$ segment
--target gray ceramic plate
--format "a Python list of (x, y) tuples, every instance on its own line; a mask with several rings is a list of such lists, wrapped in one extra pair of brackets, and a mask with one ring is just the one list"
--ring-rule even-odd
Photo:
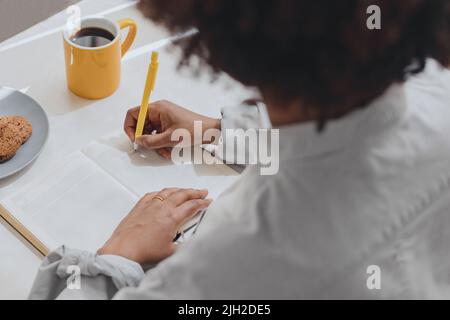
[(33, 127), (33, 133), (29, 140), (20, 148), (15, 156), (10, 160), (4, 163), (0, 163), (0, 180), (18, 172), (23, 169), (35, 160), (42, 150), (47, 140), (49, 132), (49, 124), (47, 116), (45, 112), (37, 102), (27, 95), (18, 91), (4, 87), (0, 87), (0, 116), (17, 115), (27, 118), (31, 123)]

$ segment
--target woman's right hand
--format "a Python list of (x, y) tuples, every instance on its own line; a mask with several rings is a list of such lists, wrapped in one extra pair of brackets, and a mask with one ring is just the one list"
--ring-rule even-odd
[[(194, 134), (194, 121), (202, 121), (203, 132), (209, 129), (220, 129), (220, 120), (203, 116), (176, 105), (168, 101), (163, 100), (150, 104), (144, 128), (144, 132), (143, 136), (135, 140), (135, 132), (140, 108), (138, 107), (128, 110), (124, 124), (124, 128), (125, 132), (131, 141), (136, 143), (140, 146), (147, 149), (154, 150), (166, 159), (170, 159), (171, 155), (171, 148), (178, 144), (180, 141), (172, 141), (171, 137), (174, 130), (179, 129), (187, 129), (193, 138)], [(209, 143), (212, 141), (204, 141), (204, 143)]]

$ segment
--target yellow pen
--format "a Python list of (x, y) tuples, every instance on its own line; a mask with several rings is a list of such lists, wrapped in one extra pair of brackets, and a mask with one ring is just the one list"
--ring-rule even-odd
[[(135, 139), (136, 139), (142, 136), (147, 115), (150, 96), (155, 87), (156, 77), (158, 70), (159, 65), (158, 60), (158, 52), (152, 52), (151, 58), (151, 62), (148, 69), (147, 77), (144, 92), (141, 103), (135, 135)], [(137, 145), (135, 141), (134, 146), (134, 150), (137, 150)]]

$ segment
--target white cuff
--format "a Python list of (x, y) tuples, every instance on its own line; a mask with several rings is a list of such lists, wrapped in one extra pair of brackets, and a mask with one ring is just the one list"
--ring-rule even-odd
[(54, 299), (66, 288), (66, 284), (70, 282), (70, 278), (78, 276), (88, 278), (100, 278), (97, 276), (103, 276), (116, 287), (116, 291), (126, 287), (137, 287), (145, 275), (141, 266), (135, 262), (119, 256), (109, 255), (104, 255), (100, 256), (89, 252), (67, 248), (62, 246), (47, 256), (44, 260), (40, 267), (32, 289), (30, 295), (30, 299)]
[[(219, 144), (215, 146), (213, 151), (206, 149), (227, 164), (238, 164), (242, 165), (253, 164), (257, 162), (257, 156), (254, 146), (251, 149), (246, 143), (246, 138), (247, 134), (253, 135), (247, 130), (268, 129), (272, 128), (265, 104), (258, 102), (252, 105), (244, 104), (232, 107), (226, 107), (222, 109), (222, 121), (221, 119), (222, 135)], [(257, 136), (258, 132), (254, 132), (253, 136)], [(239, 141), (237, 143), (235, 139)]]

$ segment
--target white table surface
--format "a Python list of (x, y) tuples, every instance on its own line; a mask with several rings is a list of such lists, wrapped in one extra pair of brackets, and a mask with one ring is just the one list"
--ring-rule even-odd
[[(27, 93), (39, 102), (47, 112), (50, 120), (50, 138), (41, 156), (30, 166), (20, 173), (5, 180), (0, 180), (0, 200), (6, 196), (20, 191), (28, 183), (52, 173), (52, 166), (62, 162), (71, 153), (80, 149), (91, 141), (109, 133), (121, 129), (124, 116), (128, 107), (139, 105), (142, 92), (151, 50), (166, 41), (168, 34), (163, 30), (144, 18), (136, 8), (136, 1), (128, 0), (85, 0), (79, 3), (83, 15), (100, 14), (116, 20), (130, 16), (138, 22), (139, 29), (136, 41), (123, 63), (121, 88), (112, 96), (102, 100), (90, 101), (79, 98), (68, 91), (66, 85), (62, 41), (60, 29), (66, 23), (66, 12), (61, 12), (12, 38), (0, 43), (0, 86), (6, 86), (18, 89), (27, 89)], [(225, 76), (213, 84), (207, 75), (195, 79), (187, 70), (177, 72), (177, 51), (160, 50), (160, 70), (156, 89), (153, 99), (167, 99), (200, 113), (219, 117), (220, 107), (237, 103), (250, 96), (249, 92)], [(22, 299), (26, 298), (41, 259), (34, 251), (1, 220), (0, 228), (0, 299)]]

